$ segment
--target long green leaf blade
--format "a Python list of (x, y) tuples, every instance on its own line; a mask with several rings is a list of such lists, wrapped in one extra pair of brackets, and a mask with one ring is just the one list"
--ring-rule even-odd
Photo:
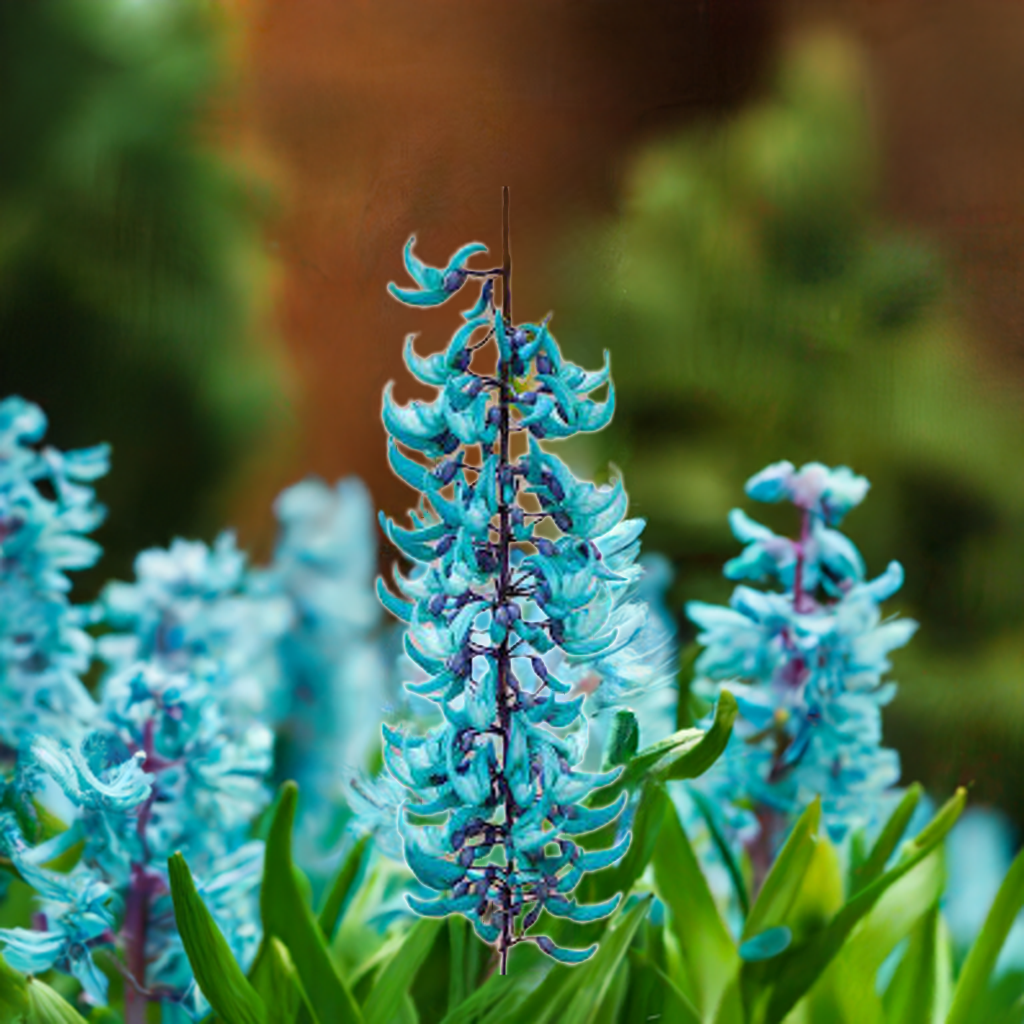
[(960, 788), (923, 831), (913, 840), (909, 842), (899, 863), (852, 898), (827, 927), (816, 934), (809, 942), (780, 956), (770, 979), (771, 995), (764, 1017), (764, 1024), (779, 1024), (807, 992), (837, 954), (856, 925), (890, 887), (929, 855), (942, 841), (956, 822), (965, 805), (966, 793)]
[(302, 894), (296, 879), (291, 853), (291, 841), (298, 791), (295, 783), (287, 782), (282, 786), (280, 799), (267, 836), (264, 877), (260, 898), (261, 912), (265, 935), (278, 936), (289, 950), (316, 1019), (322, 1024), (362, 1024), (362, 1014), (351, 993), (332, 962), (321, 930)]
[(363, 1013), (366, 1024), (389, 1024), (412, 985), (416, 975), (434, 943), (441, 928), (442, 920), (424, 918), (417, 921), (408, 933), (400, 947), (383, 968), (378, 976), (363, 1008)]
[(175, 917), (183, 944), (198, 985), (218, 1015), (228, 1024), (266, 1024), (266, 1012), (262, 999), (250, 983), (235, 959), (227, 942), (197, 891), (188, 865), (179, 852), (167, 859)]
[(606, 932), (599, 949), (593, 958), (580, 968), (574, 968), (580, 974), (578, 992), (568, 1010), (560, 1020), (560, 1024), (593, 1024), (621, 963), (637, 930), (649, 911), (652, 897), (648, 896), (639, 900), (630, 908), (619, 915)]
[(345, 858), (330, 887), (319, 914), (318, 921), (321, 931), (329, 943), (332, 939), (346, 907), (354, 884), (358, 876), (370, 837), (367, 835), (358, 840)]
[(741, 939), (746, 941), (772, 928), (783, 924), (803, 884), (805, 874), (814, 854), (821, 817), (821, 802), (816, 798), (807, 808), (795, 824), (782, 848), (776, 857), (746, 920)]
[(713, 1013), (730, 981), (736, 974), (740, 963), (734, 942), (720, 915), (698, 862), (673, 805), (668, 803), (653, 859), (656, 891), (671, 913), (671, 925), (688, 975), (689, 985), (679, 986), (691, 994), (692, 1001), (704, 1019)]
[(906, 830), (923, 793), (922, 787), (916, 783), (909, 787), (895, 810), (888, 820), (864, 864), (855, 872), (851, 892), (852, 896), (880, 877)]
[(1001, 885), (983, 926), (963, 966), (957, 984), (947, 1024), (967, 1024), (972, 1006), (980, 1003), (1003, 946), (1014, 922), (1024, 905), (1024, 850), (1017, 855)]

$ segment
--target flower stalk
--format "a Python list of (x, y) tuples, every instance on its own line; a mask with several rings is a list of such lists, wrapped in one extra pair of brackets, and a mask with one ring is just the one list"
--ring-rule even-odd
[[(618, 770), (595, 775), (577, 770), (587, 744), (581, 697), (564, 678), (593, 662), (628, 650), (643, 626), (646, 610), (633, 597), (641, 571), (635, 564), (643, 522), (625, 519), (627, 499), (620, 480), (603, 488), (578, 480), (537, 442), (603, 428), (615, 408), (608, 367), (591, 374), (564, 359), (547, 324), (514, 322), (508, 188), (503, 191), (502, 266), (481, 272), (464, 265), (483, 245), (464, 245), (443, 269), (425, 266), (406, 245), (405, 264), (418, 289), (389, 288), (396, 298), (412, 306), (441, 305), (471, 280), (481, 285), (478, 300), (444, 353), (420, 358), (408, 338), (404, 359), (416, 378), (438, 389), (437, 401), (399, 406), (386, 388), (383, 411), (392, 469), (424, 497), (409, 529), (382, 518), (385, 533), (414, 566), (410, 576), (395, 575), (400, 597), (379, 584), (381, 603), (408, 624), (405, 650), (427, 678), (407, 684), (409, 691), (437, 703), (444, 723), (421, 737), (385, 726), (385, 761), (391, 774), (410, 791), (399, 821), (407, 862), (419, 881), (442, 895), (430, 901), (410, 896), (415, 911), (436, 917), (458, 912), (470, 918), (479, 936), (495, 946), (500, 973), (506, 973), (510, 948), (527, 940), (562, 962), (579, 963), (595, 951), (558, 948), (547, 936), (529, 934), (543, 911), (585, 923), (612, 913), (619, 897), (593, 907), (579, 906), (569, 895), (585, 872), (617, 862), (629, 845), (627, 833), (609, 850), (586, 852), (570, 838), (614, 822), (624, 806), (623, 798), (596, 811), (582, 803), (593, 790), (614, 780)], [(474, 370), (474, 356), (490, 343), (498, 349), (494, 372)], [(513, 436), (528, 440), (525, 454), (513, 456)], [(590, 393), (607, 384), (608, 399), (595, 402)], [(501, 284), (501, 306), (493, 304), (497, 283)]]

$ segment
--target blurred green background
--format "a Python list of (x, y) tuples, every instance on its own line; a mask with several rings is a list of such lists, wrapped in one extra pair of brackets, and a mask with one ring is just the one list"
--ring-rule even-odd
[[(1024, 20), (1006, 12), (970, 35), (947, 9), (926, 21), (911, 0), (816, 13), (765, 0), (723, 9), (709, 4), (517, 4), (500, 26), (482, 4), (330, 3), (325, 0), (39, 0), (0, 5), (0, 367), (4, 387), (43, 404), (59, 446), (113, 442), (115, 468), (99, 489), (111, 515), (100, 536), (109, 555), (79, 589), (87, 597), (103, 578), (126, 575), (136, 549), (236, 523), (257, 551), (268, 543), (272, 494), (304, 473), (360, 473), (389, 513), (408, 505), (408, 494), (388, 475), (377, 413), (382, 384), (393, 376), (407, 398), (400, 362), (402, 332), (423, 323), (388, 303), (383, 284), (400, 273), (399, 247), (414, 229), (433, 263), (471, 236), (496, 243), (499, 184), (512, 184), (518, 311), (531, 318), (555, 307), (557, 333), (571, 356), (593, 364), (610, 348), (620, 404), (613, 428), (571, 450), (577, 466), (601, 476), (610, 461), (624, 472), (636, 512), (649, 520), (648, 547), (669, 555), (678, 572), (672, 600), (726, 598), (720, 567), (736, 550), (725, 520), (749, 475), (777, 458), (849, 465), (872, 480), (870, 500), (847, 521), (874, 574), (898, 557), (908, 580), (891, 607), (922, 622), (917, 639), (896, 659), (901, 695), (887, 712), (888, 739), (902, 750), (907, 773), (942, 793), (965, 780), (1024, 822), (1024, 700), (1024, 374), (1007, 352), (1024, 317), (1017, 264), (1024, 266), (1024, 209), (1015, 193), (1022, 148), (993, 100), (1006, 81), (977, 72), (978, 115), (938, 122), (937, 54), (962, 51), (961, 69), (1014, 68)], [(440, 347), (450, 322), (440, 315), (421, 347)], [(976, 181), (996, 219), (971, 211)], [(927, 191), (930, 158), (946, 190)]]

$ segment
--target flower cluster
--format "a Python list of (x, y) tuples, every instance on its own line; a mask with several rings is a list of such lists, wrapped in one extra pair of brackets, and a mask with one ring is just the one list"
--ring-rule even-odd
[[(66, 719), (52, 721), (23, 746), (14, 787), (28, 808), (32, 797), (51, 806), (70, 826), (49, 841), (32, 847), (15, 820), (7, 820), (2, 841), (13, 863), (43, 901), (33, 929), (0, 930), (6, 959), (15, 968), (32, 973), (55, 967), (75, 974), (89, 1002), (104, 1004), (108, 981), (92, 959), (97, 948), (120, 948), (128, 1021), (142, 1021), (148, 1000), (159, 999), (172, 1017), (179, 1008), (193, 1017), (205, 1009), (175, 927), (166, 871), (167, 856), (180, 849), (197, 873), (210, 906), (243, 964), (253, 958), (259, 938), (256, 896), (262, 868), (262, 844), (249, 839), (249, 825), (270, 800), (266, 781), (272, 765), (273, 735), (261, 719), (266, 693), (275, 690), (276, 643), (291, 621), (291, 608), (282, 596), (249, 594), (245, 561), (228, 534), (213, 547), (177, 540), (169, 550), (144, 551), (136, 561), (136, 581), (107, 586), (97, 615), (111, 630), (99, 640), (98, 651), (108, 668), (95, 699), (86, 694), (88, 728), (77, 729)], [(39, 866), (80, 849), (74, 870), (64, 875)]]
[(50, 447), (36, 447), (46, 431), (47, 419), (38, 407), (16, 396), (0, 401), (0, 558), (0, 744), (15, 749), (38, 731), (81, 729), (89, 719), (93, 705), (79, 678), (89, 663), (93, 643), (83, 629), (88, 613), (70, 604), (68, 570), (91, 567), (98, 558), (100, 547), (86, 536), (101, 523), (104, 513), (89, 484), (108, 470), (108, 449), (104, 446), (64, 453)]
[(390, 675), (384, 662), (380, 640), (382, 613), (372, 588), (376, 570), (376, 524), (369, 493), (359, 480), (352, 478), (339, 481), (333, 488), (318, 479), (308, 479), (285, 490), (274, 504), (280, 527), (272, 565), (258, 578), (257, 590), (286, 597), (292, 611), (292, 626), (279, 639), (278, 652), (282, 677), (277, 712), (277, 776), (296, 780), (306, 797), (298, 829), (299, 857), (307, 865), (327, 852), (332, 814), (341, 802), (339, 788), (348, 769), (364, 766), (383, 714), (386, 695), (383, 683)]
[[(573, 838), (615, 821), (625, 797), (597, 810), (583, 806), (587, 796), (616, 775), (584, 773), (577, 767), (587, 745), (582, 695), (575, 696), (557, 666), (611, 658), (626, 651), (646, 621), (645, 607), (635, 598), (641, 520), (626, 520), (627, 496), (620, 480), (603, 487), (579, 480), (538, 442), (601, 429), (611, 418), (614, 405), (608, 366), (590, 373), (564, 359), (547, 323), (515, 323), (511, 316), (509, 259), (497, 270), (471, 270), (465, 262), (484, 246), (462, 247), (443, 270), (424, 266), (413, 254), (410, 239), (405, 264), (419, 290), (390, 289), (401, 301), (420, 306), (441, 304), (473, 278), (482, 282), (479, 298), (444, 351), (422, 358), (408, 338), (404, 359), (414, 377), (438, 390), (435, 401), (398, 405), (387, 387), (382, 407), (391, 467), (423, 497), (408, 529), (381, 517), (387, 536), (414, 567), (406, 577), (395, 571), (398, 597), (380, 584), (381, 602), (407, 625), (405, 650), (426, 676), (407, 688), (437, 703), (444, 720), (422, 736), (385, 726), (385, 764), (409, 792), (399, 822), (407, 863), (419, 881), (439, 895), (434, 899), (409, 898), (414, 910), (424, 915), (464, 914), (484, 940), (497, 946), (503, 972), (511, 946), (529, 940), (555, 959), (576, 963), (594, 952), (559, 948), (547, 936), (527, 934), (543, 912), (585, 922), (610, 914), (619, 900), (583, 907), (570, 896), (584, 873), (615, 863), (629, 846), (628, 833), (610, 849), (585, 852)], [(491, 371), (479, 368), (491, 344), (497, 353)], [(503, 308), (494, 305), (494, 283), (502, 282)], [(591, 394), (607, 384), (607, 399), (597, 402)]]
[(712, 797), (741, 839), (750, 842), (773, 816), (787, 820), (820, 795), (824, 819), (834, 839), (874, 819), (881, 794), (899, 779), (898, 754), (881, 746), (881, 708), (894, 695), (894, 683), (883, 683), (891, 651), (906, 644), (917, 625), (906, 619), (883, 621), (879, 604), (898, 590), (904, 577), (900, 565), (893, 561), (882, 575), (869, 582), (859, 550), (837, 528), (847, 513), (864, 499), (869, 483), (846, 468), (830, 469), (814, 462), (797, 470), (787, 461), (770, 466), (749, 480), (745, 490), (752, 499), (769, 502), (789, 501), (801, 511), (801, 530), (798, 539), (782, 538), (736, 509), (730, 514), (731, 527), (745, 550), (724, 567), (727, 578), (773, 584), (781, 590), (761, 590), (737, 585), (728, 607), (689, 602), (686, 613), (700, 628), (699, 640), (705, 648), (697, 663), (696, 692), (712, 699), (725, 686), (736, 696), (741, 713), (725, 756), (694, 787)]

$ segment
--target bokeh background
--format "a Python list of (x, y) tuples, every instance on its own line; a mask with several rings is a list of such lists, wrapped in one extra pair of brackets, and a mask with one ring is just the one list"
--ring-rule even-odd
[(907, 779), (920, 778), (939, 796), (962, 781), (1024, 822), (1024, 164), (1024, 6), (951, 0), (515, 0), (40, 0), (0, 4), (0, 381), (46, 408), (59, 447), (112, 441), (114, 472), (98, 488), (111, 513), (99, 536), (108, 555), (78, 586), (87, 598), (106, 577), (126, 577), (137, 549), (234, 525), (257, 556), (270, 546), (274, 494), (305, 474), (362, 476), (381, 508), (397, 515), (412, 497), (387, 471), (378, 413), (381, 388), (394, 377), (401, 398), (414, 394), (400, 363), (403, 334), (423, 327), (422, 351), (442, 347), (456, 313), (417, 316), (387, 299), (385, 282), (401, 275), (400, 247), (415, 230), (423, 257), (438, 264), (467, 239), (499, 244), (501, 184), (511, 185), (517, 314), (534, 318), (556, 309), (555, 330), (570, 356), (591, 364), (610, 348), (620, 401), (614, 428), (570, 452), (581, 472), (624, 471), (636, 512), (649, 518), (648, 548), (668, 555), (677, 571), (671, 601), (725, 598), (720, 565), (737, 550), (725, 523), (748, 475), (777, 458), (845, 463), (874, 481), (870, 499), (847, 523), (875, 573), (899, 557), (908, 582), (891, 607), (922, 622), (918, 637), (895, 661), (901, 694), (886, 713), (887, 740), (901, 749)]

